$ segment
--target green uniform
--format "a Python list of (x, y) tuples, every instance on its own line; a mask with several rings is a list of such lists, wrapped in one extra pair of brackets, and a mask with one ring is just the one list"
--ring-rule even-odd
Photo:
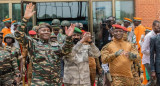
[[(32, 76), (31, 85), (34, 86), (60, 86), (61, 81), (60, 78), (60, 64), (61, 58), (60, 58), (54, 53), (55, 49), (52, 47), (50, 42), (48, 43), (45, 42), (41, 39), (37, 41), (30, 37), (25, 34), (25, 28), (26, 22), (22, 21), (22, 24), (21, 28), (18, 29), (20, 30), (15, 32), (16, 39), (22, 44), (27, 46), (26, 41), (30, 41), (31, 45), (31, 47), (30, 51), (33, 57), (31, 59), (30, 57), (30, 62), (32, 62)], [(60, 53), (62, 54), (60, 55), (65, 55), (71, 52), (72, 46), (73, 46), (72, 42), (71, 37), (66, 37), (66, 41)]]
[[(61, 45), (62, 47), (63, 43), (65, 43), (66, 37), (66, 35), (64, 35), (61, 33), (60, 32), (57, 36), (57, 40), (60, 45)], [(54, 33), (53, 32), (53, 34), (54, 34)]]
[(17, 60), (16, 55), (17, 54), (11, 51), (10, 52), (10, 48), (6, 47), (5, 49), (7, 50), (1, 50), (0, 53), (0, 86), (11, 86), (14, 80), (14, 76), (16, 73), (20, 73), (18, 69)]

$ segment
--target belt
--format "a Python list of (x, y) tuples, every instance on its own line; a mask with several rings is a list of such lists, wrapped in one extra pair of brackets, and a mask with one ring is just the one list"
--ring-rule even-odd
[(14, 70), (11, 68), (6, 70), (2, 71), (4, 70), (0, 71), (0, 75), (4, 75), (11, 72), (12, 71)]

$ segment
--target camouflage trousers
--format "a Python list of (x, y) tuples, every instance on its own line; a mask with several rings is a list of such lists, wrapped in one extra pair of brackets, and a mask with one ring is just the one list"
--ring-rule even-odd
[(32, 80), (31, 85), (32, 86), (62, 86), (62, 84), (60, 83), (47, 83), (43, 81), (39, 81), (33, 82)]
[(138, 74), (138, 71), (137, 71), (135, 66), (133, 64), (131, 68), (131, 69), (133, 77), (134, 82), (134, 86), (141, 86), (141, 82), (140, 78)]
[(134, 83), (134, 86), (141, 86), (141, 82), (140, 78), (138, 74), (138, 72), (134, 71), (132, 71)]
[(134, 86), (134, 83), (133, 78), (126, 77), (120, 76), (112, 76), (112, 80), (114, 81), (111, 82), (111, 86)]
[(66, 84), (65, 82), (64, 86), (90, 86), (92, 85), (88, 85), (86, 84), (87, 85), (83, 85), (73, 84), (67, 84), (69, 83)]
[(13, 73), (12, 75), (6, 74), (5, 75), (1, 75), (0, 78), (0, 86), (12, 86), (14, 80), (13, 79), (14, 75), (13, 77)]

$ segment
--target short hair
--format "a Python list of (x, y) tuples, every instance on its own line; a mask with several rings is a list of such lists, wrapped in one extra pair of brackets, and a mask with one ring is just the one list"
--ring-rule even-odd
[(154, 20), (152, 25), (155, 26), (156, 26), (157, 23), (160, 23), (158, 20)]

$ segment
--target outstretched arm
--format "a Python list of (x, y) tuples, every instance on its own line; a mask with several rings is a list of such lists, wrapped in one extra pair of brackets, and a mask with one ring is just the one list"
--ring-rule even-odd
[(63, 55), (67, 55), (67, 54), (71, 53), (73, 45), (72, 39), (73, 31), (74, 33), (75, 24), (71, 24), (71, 26), (69, 28), (65, 27), (65, 31), (66, 35), (67, 35), (66, 40), (63, 46), (62, 47), (62, 53)]
[(28, 40), (34, 40), (30, 37), (26, 36), (27, 31), (26, 33), (25, 31), (27, 24), (28, 20), (32, 17), (35, 12), (34, 10), (33, 12), (34, 7), (35, 6), (31, 4), (33, 3), (28, 3), (30, 4), (27, 4), (24, 16), (23, 20), (22, 18), (21, 26), (17, 28), (19, 29), (15, 31), (15, 34), (16, 38), (20, 44), (25, 45)]

